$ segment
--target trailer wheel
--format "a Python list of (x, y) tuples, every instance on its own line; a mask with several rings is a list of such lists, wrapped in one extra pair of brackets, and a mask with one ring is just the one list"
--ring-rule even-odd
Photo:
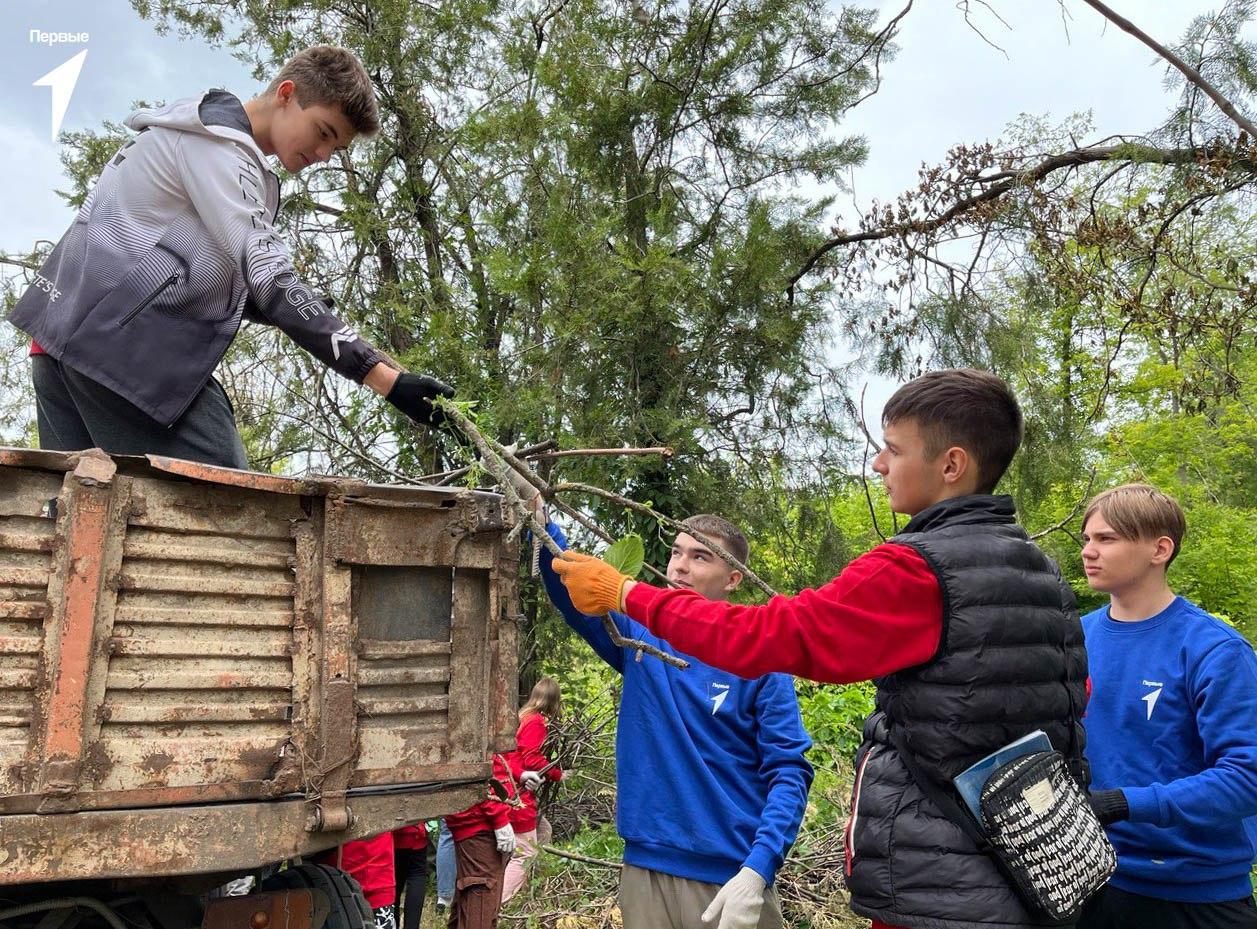
[(326, 895), (331, 908), (323, 929), (374, 929), (375, 919), (358, 882), (348, 873), (330, 866), (317, 864), (304, 864), (297, 866), (291, 866), (265, 879), (259, 888), (261, 892), (305, 888), (321, 891)]

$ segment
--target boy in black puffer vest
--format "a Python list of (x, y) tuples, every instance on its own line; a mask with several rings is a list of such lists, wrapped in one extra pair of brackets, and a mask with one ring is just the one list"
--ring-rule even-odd
[(666, 590), (627, 579), (600, 560), (569, 552), (555, 563), (580, 611), (594, 615), (620, 609), (679, 650), (723, 670), (749, 677), (780, 671), (834, 684), (873, 679), (877, 686), (877, 710), (868, 720), (858, 757), (845, 865), (852, 907), (880, 927), (912, 929), (1008, 929), (1039, 925), (997, 867), (925, 794), (913, 779), (897, 746), (908, 748), (935, 785), (951, 790), (950, 779), (992, 751), (1040, 728), (1064, 754), (1081, 748), (1087, 662), (1074, 596), (1053, 564), (1017, 524), (1011, 498), (991, 495), (1021, 442), (1021, 410), (1006, 384), (988, 373), (967, 369), (932, 372), (900, 388), (883, 413), (885, 446), (874, 460), (894, 510), (913, 516), (902, 533), (857, 559), (829, 584), (756, 607), (709, 601), (683, 589)]

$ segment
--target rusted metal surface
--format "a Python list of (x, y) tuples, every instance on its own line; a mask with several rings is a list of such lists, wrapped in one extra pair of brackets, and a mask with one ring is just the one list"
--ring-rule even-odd
[(83, 812), (73, 814), (5, 816), (0, 834), (0, 873), (5, 884), (36, 883), (41, 881), (248, 871), (283, 858), (311, 854), (349, 840), (462, 809), (484, 798), (483, 784), (430, 791), (353, 798), (356, 824), (342, 833), (308, 833), (305, 828), (308, 806), (302, 799), (260, 803)]
[[(110, 458), (98, 452), (58, 453), (0, 448), (0, 882), (227, 871), (218, 843), (195, 845), (176, 868), (144, 853), (118, 862), (120, 845), (97, 857), (81, 849), (66, 853), (78, 863), (66, 872), (59, 843), (87, 817), (107, 816), (136, 845), (164, 841), (150, 829), (176, 830), (185, 818), (207, 826), (211, 810), (248, 809), (247, 823), (261, 835), (244, 846), (255, 864), (306, 851), (390, 827), (377, 798), (358, 794), (392, 786), (487, 777), (489, 751), (502, 750), (513, 721), (515, 691), (514, 556), (497, 496), (441, 488), (383, 487), (330, 477), (296, 480), (159, 458)], [(301, 827), (269, 852), (264, 818), (283, 806), (283, 828)], [(20, 821), (28, 845), (10, 847)], [(4, 862), (20, 858), (26, 870), (13, 871)]]
[(247, 897), (229, 897), (212, 900), (208, 903), (201, 925), (202, 929), (315, 929), (315, 898), (309, 890), (303, 889), (256, 894), (251, 894)]
[(38, 696), (43, 668), (44, 629), (49, 613), (48, 587), (52, 554), (56, 545), (57, 501), (62, 491), (63, 473), (0, 468), (0, 551), (0, 797), (27, 792), (32, 775), (32, 723), (39, 725)]
[(493, 735), (493, 751), (507, 752), (515, 749), (515, 736), (518, 726), (518, 657), (519, 623), (523, 618), (519, 612), (517, 589), (517, 573), (518, 557), (512, 550), (502, 548), (491, 587), (490, 612), (500, 620), (490, 627), (492, 661), (490, 671), (491, 693), (490, 730)]
[(53, 800), (77, 790), (85, 746), (89, 674), (96, 629), (98, 601), (102, 592), (102, 573), (105, 569), (109, 515), (113, 499), (112, 481), (116, 471), (112, 461), (102, 454), (85, 454), (65, 479), (62, 503), (65, 514), (60, 534), (58, 555), (51, 567), (61, 578), (65, 595), (52, 604), (50, 627), (56, 634), (47, 636), (44, 658), (46, 690), (41, 690), (42, 716), (39, 791)]

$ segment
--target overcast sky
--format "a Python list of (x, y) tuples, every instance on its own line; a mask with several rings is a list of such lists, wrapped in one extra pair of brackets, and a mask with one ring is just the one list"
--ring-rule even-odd
[[(1163, 88), (1164, 67), (1147, 48), (1113, 27), (1078, 0), (1066, 0), (1068, 28), (1057, 0), (989, 0), (1009, 24), (977, 11), (982, 31), (1004, 51), (996, 50), (968, 27), (953, 0), (919, 0), (902, 27), (899, 56), (884, 68), (882, 91), (851, 113), (842, 130), (868, 137), (869, 159), (851, 178), (858, 203), (889, 199), (914, 183), (920, 163), (938, 161), (952, 144), (993, 138), (1023, 112), (1060, 120), (1075, 112), (1091, 111), (1099, 135), (1147, 130), (1160, 122), (1173, 100)], [(227, 50), (156, 33), (124, 0), (0, 0), (0, 58), (5, 85), (0, 96), (0, 175), (4, 180), (4, 209), (0, 211), (0, 251), (25, 252), (37, 239), (57, 239), (73, 217), (53, 190), (65, 186), (57, 145), (50, 140), (51, 91), (32, 83), (85, 48), (89, 51), (62, 126), (66, 131), (99, 126), (105, 119), (122, 120), (138, 100), (176, 99), (223, 85), (244, 98), (261, 88)], [(1113, 0), (1113, 5), (1162, 42), (1176, 41), (1193, 16), (1217, 7), (1220, 0)], [(31, 39), (30, 31), (88, 33), (87, 43), (45, 45)], [(900, 10), (903, 0), (880, 4), (883, 20)]]

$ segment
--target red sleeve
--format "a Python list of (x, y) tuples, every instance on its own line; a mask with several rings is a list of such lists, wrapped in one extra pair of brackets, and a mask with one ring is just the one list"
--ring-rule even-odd
[(510, 825), (510, 819), (511, 807), (495, 799), (483, 801), (482, 809), (485, 816), (494, 830)]
[(548, 731), (544, 716), (538, 713), (529, 716), (519, 727), (516, 738), (517, 746), (512, 767), (513, 771), (518, 766), (517, 779), (525, 770), (539, 771), (548, 763), (548, 759), (540, 752)]
[(837, 578), (815, 590), (806, 590), (793, 597), (775, 596), (764, 606), (747, 606), (708, 600), (691, 591), (636, 584), (626, 597), (626, 612), (677, 649), (715, 667), (750, 679), (772, 672), (783, 672), (825, 683), (847, 683), (869, 679), (923, 663), (938, 651), (942, 629), (942, 596), (936, 577), (919, 553), (907, 546), (889, 543), (877, 547), (849, 564)]

